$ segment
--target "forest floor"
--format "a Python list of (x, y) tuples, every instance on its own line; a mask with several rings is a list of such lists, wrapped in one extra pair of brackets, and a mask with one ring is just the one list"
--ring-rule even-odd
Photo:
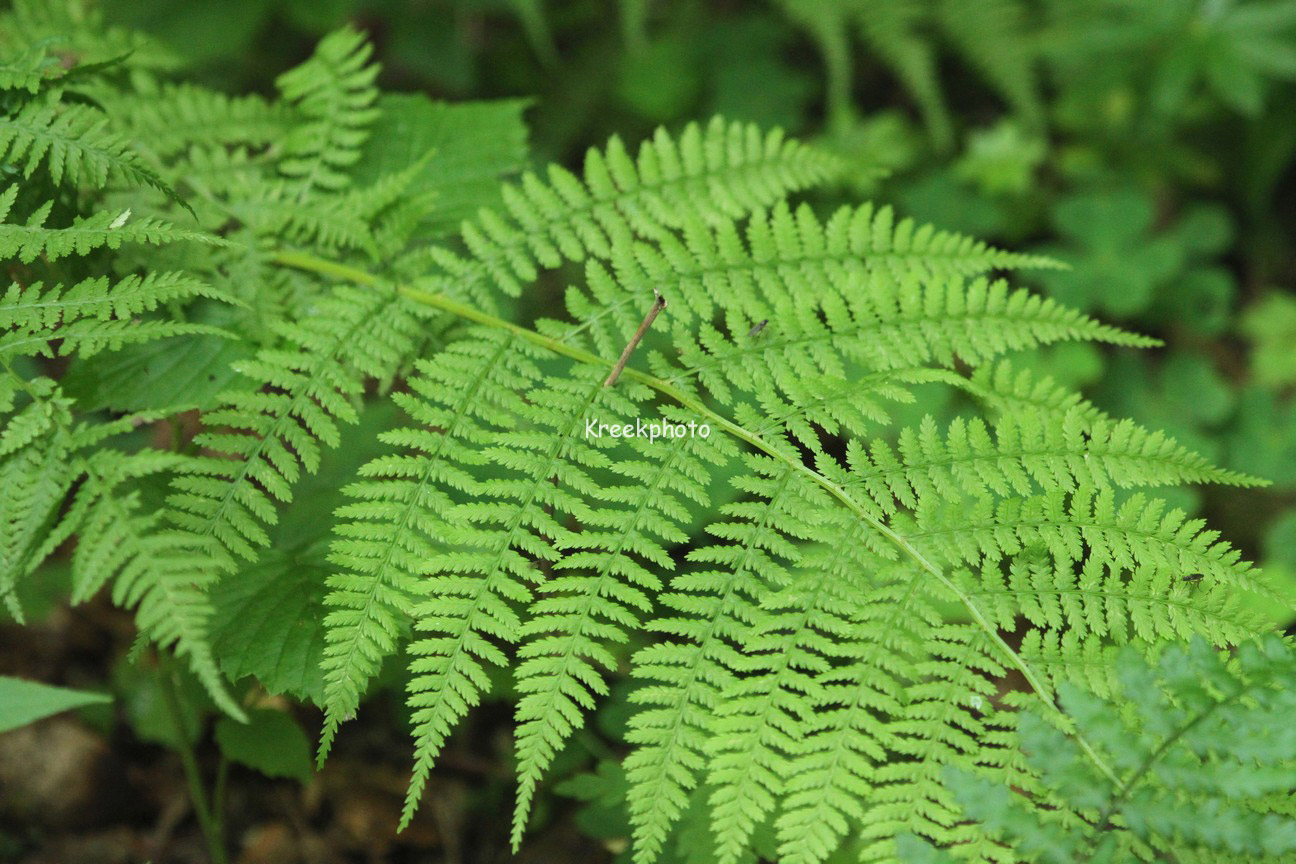
[[(478, 740), (453, 739), (431, 779), (416, 819), (403, 833), (396, 830), (409, 777), (410, 739), (378, 700), (344, 728), (326, 765), (304, 785), (292, 780), (275, 780), (237, 765), (229, 765), (224, 800), (226, 846), (231, 864), (345, 864), (360, 862), (479, 864), (571, 862), (602, 864), (612, 858), (606, 850), (576, 833), (569, 818), (552, 820), (550, 828), (531, 833), (521, 854), (514, 857), (507, 846), (513, 784), (508, 761), (510, 716), (488, 704), (475, 728)], [(126, 720), (126, 707), (117, 704), (99, 716), (60, 715), (0, 735), (0, 862), (22, 864), (205, 864), (211, 859), (188, 795), (181, 757), (171, 749), (142, 739)], [(55, 607), (40, 624), (0, 626), (0, 674), (101, 691), (131, 647), (134, 636), (130, 617), (100, 599), (77, 608)], [(212, 785), (220, 769), (220, 757), (206, 723), (197, 750), (198, 768)], [(295, 714), (310, 734), (319, 729), (320, 713), (298, 707)]]

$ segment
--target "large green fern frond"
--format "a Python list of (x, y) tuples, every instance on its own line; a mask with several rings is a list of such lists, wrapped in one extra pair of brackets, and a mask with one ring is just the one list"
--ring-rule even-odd
[[(1073, 674), (1063, 662), (1041, 678), (997, 633), (1023, 619), (1039, 629), (1026, 646), (1056, 645), (1050, 588), (1037, 578), (1030, 599), (995, 590), (992, 566), (1046, 548), (1057, 581), (1066, 568), (1108, 566), (1122, 573), (1154, 557), (1166, 566), (1207, 566), (1228, 587), (1253, 584), (1229, 553), (1164, 524), (1158, 543), (1144, 535), (1148, 517), (1113, 514), (1111, 531), (1086, 535), (1103, 553), (1061, 555), (1070, 527), (1032, 532), (1009, 503), (1056, 482), (1105, 502), (1087, 483), (1251, 482), (1217, 469), (1164, 438), (1105, 417), (1001, 364), (965, 379), (959, 372), (1014, 350), (1065, 339), (1149, 343), (978, 274), (994, 267), (1038, 264), (864, 210), (846, 211), (821, 224), (806, 210), (776, 209), (746, 222), (687, 215), (679, 226), (620, 237), (586, 266), (586, 284), (568, 291), (569, 319), (520, 328), (435, 291), (444, 275), (401, 290), (407, 297), (479, 323), (424, 365), (403, 405), (423, 425), (388, 437), (406, 453), (374, 461), (357, 487), (333, 555), (349, 572), (333, 579), (324, 751), (407, 626), (413, 627), (411, 704), (416, 716), (416, 765), (404, 819), (408, 820), (446, 736), (489, 687), (486, 669), (517, 652), (519, 793), (513, 826), (517, 842), (542, 773), (600, 695), (627, 630), (647, 625), (668, 638), (637, 653), (629, 776), (637, 860), (652, 860), (696, 790), (705, 785), (721, 861), (737, 860), (760, 824), (773, 820), (783, 841), (809, 861), (823, 860), (846, 832), (862, 830), (868, 856), (886, 858), (905, 829), (957, 844), (975, 836), (957, 823), (958, 805), (940, 783), (941, 765), (958, 765), (1004, 782), (1030, 783), (1006, 746), (1014, 716), (991, 706), (995, 679), (1017, 667), (1045, 699), (1053, 682)], [(718, 438), (663, 450), (589, 437), (589, 422), (623, 423), (651, 406), (653, 390), (678, 404), (663, 419), (710, 423), (765, 454), (743, 457), (739, 489), (752, 500), (732, 504), (661, 599), (674, 613), (644, 622), (645, 603), (670, 563), (662, 546), (704, 494), (711, 468), (737, 458)], [(818, 428), (860, 433), (886, 413), (867, 409), (842, 420), (850, 397), (873, 391), (903, 400), (905, 380), (949, 383), (997, 405), (1028, 399), (1035, 408), (995, 427), (957, 425), (943, 438), (929, 426), (906, 434), (899, 453), (853, 447), (844, 465), (827, 454)], [(1227, 643), (1253, 626), (1220, 592), (1181, 614), (1182, 601), (1152, 602), (1156, 586), (1142, 572), (1106, 582), (1110, 619), (1094, 633), (1204, 632)], [(602, 380), (656, 291), (667, 295), (674, 360), (651, 356), (652, 375), (628, 369), (622, 386), (607, 389)], [(856, 588), (888, 616), (887, 637), (841, 637), (869, 612), (797, 575), (845, 568), (877, 574)], [(832, 804), (811, 802), (809, 787), (787, 781), (799, 765), (829, 785)], [(544, 349), (578, 362), (568, 373), (537, 365)], [(985, 532), (964, 497), (1003, 523)], [(817, 454), (808, 468), (784, 434)], [(969, 618), (948, 620), (951, 599)], [(704, 406), (705, 392), (734, 419)], [(639, 483), (608, 483), (623, 470)], [(687, 485), (671, 486), (672, 471), (683, 471)]]
[[(661, 225), (695, 213), (694, 218), (716, 220), (727, 214), (741, 215), (787, 191), (819, 178), (832, 169), (833, 161), (775, 135), (761, 136), (751, 127), (714, 122), (704, 134), (696, 125), (685, 130), (678, 143), (662, 132), (632, 160), (617, 140), (605, 152), (591, 151), (586, 160), (585, 189), (575, 177), (555, 168), (550, 173), (552, 190), (533, 177), (524, 180), (518, 193), (506, 193), (505, 202), (520, 224), (505, 232), (497, 215), (482, 213), (482, 227), (465, 226), (464, 236), (475, 257), (465, 258), (443, 251), (435, 254), (455, 293), (486, 290), (492, 277), (511, 294), (518, 278), (535, 279), (535, 265), (555, 266), (562, 258), (609, 257), (613, 246), (642, 232), (662, 233)], [(346, 576), (346, 592), (335, 596), (344, 605), (359, 606), (365, 615), (332, 619), (355, 630), (346, 634), (331, 630), (329, 639), (347, 647), (330, 650), (325, 750), (339, 721), (353, 711), (364, 682), (376, 671), (376, 658), (367, 656), (366, 646), (390, 643), (390, 633), (398, 617), (378, 599), (415, 575), (408, 564), (400, 565), (402, 546), (427, 542), (401, 536), (411, 521), (427, 517), (410, 508), (429, 508), (433, 489), (427, 489), (424, 500), (405, 498), (390, 513), (401, 514), (394, 527), (352, 523), (345, 533), (374, 533), (368, 553), (383, 563), (359, 580)], [(425, 747), (428, 762), (439, 746), (438, 730), (462, 713), (456, 700), (423, 711), (429, 731)], [(411, 434), (425, 452), (420, 484), (447, 482), (436, 462), (454, 457), (447, 438), (433, 448)], [(475, 403), (491, 404), (485, 394), (473, 391), (438, 410), (436, 425), (454, 429)], [(492, 369), (508, 369), (516, 346), (479, 373), (463, 369), (461, 359), (453, 369), (483, 387), (493, 381)], [(399, 485), (374, 484), (356, 488), (365, 497), (400, 493)], [(447, 388), (453, 376), (433, 365), (422, 371)], [(500, 270), (487, 263), (496, 255), (516, 270)], [(569, 333), (574, 339), (590, 328), (580, 325)], [(492, 596), (490, 591), (476, 597), (484, 603)], [(515, 389), (527, 379), (510, 378)], [(356, 548), (359, 540), (351, 540), (344, 548)], [(365, 512), (379, 513), (377, 502)], [(426, 562), (419, 569), (420, 576), (430, 565)]]

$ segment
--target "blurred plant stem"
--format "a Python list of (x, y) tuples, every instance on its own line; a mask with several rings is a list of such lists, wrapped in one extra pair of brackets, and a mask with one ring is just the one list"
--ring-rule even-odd
[[(212, 864), (227, 864), (228, 859), (223, 840), (223, 820), (218, 813), (214, 812), (204, 787), (193, 744), (185, 727), (181, 693), (177, 683), (173, 664), (168, 655), (160, 652), (158, 656), (158, 676), (165, 709), (175, 733), (175, 748), (181, 761), (194, 811), (207, 845)], [(223, 806), (223, 790), (226, 767), (223, 760), (217, 786), (217, 806)]]

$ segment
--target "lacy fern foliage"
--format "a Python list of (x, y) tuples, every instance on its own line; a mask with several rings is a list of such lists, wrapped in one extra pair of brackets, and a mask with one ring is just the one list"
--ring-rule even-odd
[[(834, 183), (852, 166), (809, 145), (722, 118), (655, 134), (634, 151), (616, 138), (586, 154), (581, 170), (520, 171), (525, 155), (470, 154), (471, 170), (448, 171), (437, 153), (375, 134), (386, 118), (441, 124), (426, 139), (519, 126), (516, 103), (438, 107), (380, 96), (369, 42), (344, 28), (278, 81), (278, 98), (231, 97), (172, 81), (149, 52), (106, 54), (125, 37), (108, 33), (87, 68), (46, 63), (37, 50), (1, 66), (0, 160), (12, 182), (0, 196), (0, 248), (11, 284), (0, 294), (0, 595), (21, 616), (20, 586), (69, 540), (76, 601), (102, 590), (135, 612), (144, 639), (182, 655), (228, 714), (243, 716), (223, 673), (273, 668), (253, 661), (264, 646), (211, 636), (215, 604), (232, 595), (248, 610), (305, 587), (290, 608), (323, 610), (321, 627), (283, 633), (280, 648), (319, 664), (317, 686), (268, 670), (263, 687), (318, 696), (324, 715), (319, 755), (323, 761), (386, 664), (402, 664), (415, 741), (406, 823), (457, 726), (505, 678), (516, 695), (516, 846), (559, 754), (616, 687), (630, 686), (624, 773), (635, 863), (668, 858), (681, 825), (703, 825), (715, 861), (736, 864), (757, 848), (786, 862), (820, 864), (847, 848), (861, 861), (895, 861), (898, 838), (917, 835), (970, 861), (1009, 861), (1004, 843), (981, 830), (948, 773), (1041, 798), (1054, 768), (1023, 757), (1015, 738), (1042, 734), (1022, 703), (1069, 731), (1083, 758), (1099, 758), (1069, 687), (1080, 680), (1105, 699), (1115, 693), (1112, 647), (1196, 636), (1223, 648), (1264, 629), (1240, 596), (1265, 586), (1239, 554), (1203, 525), (1155, 498), (1158, 486), (1259, 481), (1212, 465), (1160, 433), (1105, 415), (1076, 395), (1016, 367), (1010, 355), (1076, 339), (1132, 348), (1155, 344), (1010, 284), (1010, 271), (1054, 266), (864, 204), (824, 211), (798, 197)], [(895, 416), (934, 389), (962, 399), (956, 419), (902, 424)], [(691, 427), (697, 434), (660, 440), (590, 433), (647, 419)], [(0, 24), (7, 41), (59, 25), (23, 6)], [(104, 357), (155, 386), (147, 394), (95, 376)], [(442, 197), (473, 215), (449, 238), (436, 228)], [(174, 355), (190, 385), (169, 388), (156, 370)], [(363, 465), (346, 465), (350, 427), (365, 431)], [(328, 575), (315, 581), (293, 569), (299, 553)], [(365, 418), (391, 403), (393, 422), (371, 427)], [(479, 178), (508, 173), (514, 179), (486, 193)]]
[[(1153, 664), (1126, 650), (1116, 661), (1117, 697), (1105, 699), (1071, 683), (1063, 687), (1061, 702), (1116, 775), (1104, 776), (1068, 736), (1032, 710), (1021, 717), (1021, 738), (1027, 757), (1047, 784), (1043, 802), (1030, 802), (1008, 790), (952, 770), (946, 779), (967, 812), (1022, 860), (1061, 864), (1082, 860), (1098, 862), (1184, 860), (1241, 861), (1280, 860), (1296, 851), (1296, 824), (1286, 800), (1296, 779), (1296, 737), (1288, 720), (1296, 704), (1296, 656), (1289, 645), (1273, 637), (1243, 644), (1230, 661), (1202, 641), (1166, 648)], [(906, 837), (904, 860), (917, 864), (957, 860)]]

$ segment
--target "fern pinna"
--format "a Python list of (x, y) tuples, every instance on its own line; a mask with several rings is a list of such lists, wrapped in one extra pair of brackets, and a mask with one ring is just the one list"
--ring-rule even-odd
[[(1, 197), (0, 247), (12, 282), (1, 298), (1, 594), (16, 615), (20, 585), (70, 537), (75, 600), (108, 586), (115, 601), (135, 608), (144, 639), (182, 654), (226, 712), (242, 715), (222, 671), (317, 700), (323, 710), (322, 761), (386, 661), (405, 664), (415, 741), (406, 823), (450, 734), (508, 669), (517, 697), (515, 847), (554, 759), (628, 669), (632, 707), (623, 766), (634, 862), (673, 859), (680, 823), (703, 821), (718, 862), (746, 861), (755, 847), (783, 862), (896, 860), (897, 838), (918, 836), (971, 861), (1012, 861), (1011, 845), (976, 825), (947, 773), (1035, 794), (1048, 776), (1016, 747), (1022, 702), (1051, 720), (1098, 776), (1120, 781), (1084, 723), (1071, 723), (1055, 693), (1080, 682), (1103, 698), (1113, 692), (1113, 649), (1193, 636), (1226, 647), (1264, 629), (1240, 596), (1265, 587), (1234, 549), (1145, 490), (1190, 483), (1255, 484), (1016, 366), (1008, 355), (1070, 339), (1138, 348), (1154, 344), (1007, 283), (1005, 271), (1054, 266), (860, 204), (824, 213), (795, 197), (858, 168), (811, 146), (721, 119), (589, 151), (578, 174), (555, 165), (496, 188), (480, 181), (520, 165), (520, 154), (475, 152), (478, 131), (517, 127), (518, 105), (447, 107), (380, 94), (365, 38), (350, 28), (328, 36), (309, 60), (280, 77), (278, 99), (233, 98), (167, 79), (167, 62), (113, 30), (63, 63), (39, 46), (5, 69), (0, 151), (11, 181)], [(223, 596), (256, 608), (297, 573), (277, 559), (281, 525), (312, 503), (297, 493), (358, 422), (382, 451), (326, 491), (340, 497), (319, 542), (299, 547), (328, 570), (321, 639), (293, 642), (300, 620), (266, 631), (315, 670), (290, 678), (260, 660), (265, 646), (210, 635)], [(164, 355), (157, 342), (203, 370), (186, 388), (72, 387), (102, 352), (142, 375)], [(5, 44), (50, 45), (68, 21), (23, 2), (0, 25)], [(897, 428), (896, 410), (941, 387), (966, 400), (961, 418)], [(696, 434), (655, 439), (590, 432), (645, 421), (685, 425)], [(393, 150), (384, 118), (418, 116), (436, 134)], [(608, 377), (659, 296), (666, 304), (614, 384)], [(562, 308), (531, 317), (521, 299), (566, 283)], [(362, 422), (371, 406), (392, 401), (404, 420), (377, 431)], [(141, 442), (137, 429), (172, 431), (170, 449)], [(196, 408), (203, 428), (190, 439), (177, 418)], [(66, 382), (51, 359), (72, 357)]]

